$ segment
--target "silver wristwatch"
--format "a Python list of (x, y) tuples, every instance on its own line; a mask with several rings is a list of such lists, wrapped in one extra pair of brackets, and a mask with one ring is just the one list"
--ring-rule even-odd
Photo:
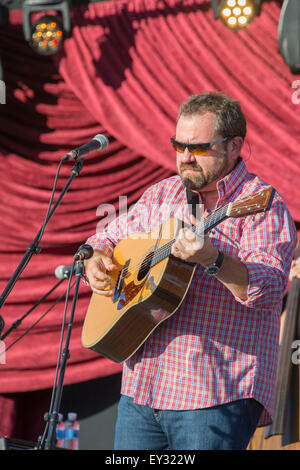
[(204, 272), (210, 275), (217, 275), (220, 270), (221, 267), (224, 259), (224, 254), (220, 251), (219, 250), (218, 255), (216, 261), (205, 267)]

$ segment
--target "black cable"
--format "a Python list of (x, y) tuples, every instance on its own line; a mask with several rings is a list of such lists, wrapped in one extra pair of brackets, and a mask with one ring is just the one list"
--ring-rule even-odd
[[(21, 335), (19, 337), (0, 353), (0, 358), (2, 354), (6, 354), (7, 351), (18, 342), (40, 322), (57, 304), (66, 294), (67, 290), (62, 294), (62, 295), (57, 298), (55, 302), (51, 305), (47, 311), (43, 313), (43, 315), (35, 322)], [(23, 319), (30, 313), (32, 312), (33, 308), (35, 308), (39, 305), (41, 301), (39, 301), (36, 305), (27, 312), (22, 318)], [(50, 294), (54, 289), (59, 284), (65, 280), (61, 280), (46, 296)], [(75, 280), (74, 283), (71, 285), (70, 290), (75, 284)], [(1, 339), (1, 341), (4, 336), (4, 334)]]

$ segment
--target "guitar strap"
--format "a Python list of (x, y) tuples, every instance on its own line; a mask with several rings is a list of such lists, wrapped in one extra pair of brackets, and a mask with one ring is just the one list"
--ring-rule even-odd
[(191, 189), (186, 188), (186, 194), (189, 211), (190, 215), (193, 215), (197, 221), (197, 207), (199, 203), (199, 198), (197, 194), (190, 190)]

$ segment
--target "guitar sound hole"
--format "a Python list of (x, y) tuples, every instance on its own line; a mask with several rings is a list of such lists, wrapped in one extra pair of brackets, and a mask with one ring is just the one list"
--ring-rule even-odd
[(143, 261), (137, 275), (137, 280), (140, 281), (147, 276), (151, 268), (151, 265), (153, 257), (153, 252), (147, 255)]

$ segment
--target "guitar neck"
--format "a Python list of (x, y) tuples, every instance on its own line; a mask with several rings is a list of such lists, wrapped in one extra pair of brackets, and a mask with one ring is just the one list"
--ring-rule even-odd
[(213, 212), (206, 218), (203, 218), (203, 219), (197, 226), (192, 228), (193, 231), (195, 231), (196, 235), (200, 236), (207, 233), (213, 228), (216, 226), (226, 218), (227, 218), (227, 211), (229, 207), (230, 203), (217, 209)]
[[(199, 236), (203, 236), (201, 235), (208, 233), (211, 229), (217, 225), (227, 217), (227, 212), (229, 207), (231, 203), (226, 205), (219, 208), (210, 214), (207, 218), (203, 218), (197, 226), (193, 226), (189, 227)], [(169, 256), (171, 253), (172, 246), (176, 239), (175, 237), (174, 239), (170, 241), (166, 244), (156, 250), (152, 255), (151, 266), (153, 266)]]

